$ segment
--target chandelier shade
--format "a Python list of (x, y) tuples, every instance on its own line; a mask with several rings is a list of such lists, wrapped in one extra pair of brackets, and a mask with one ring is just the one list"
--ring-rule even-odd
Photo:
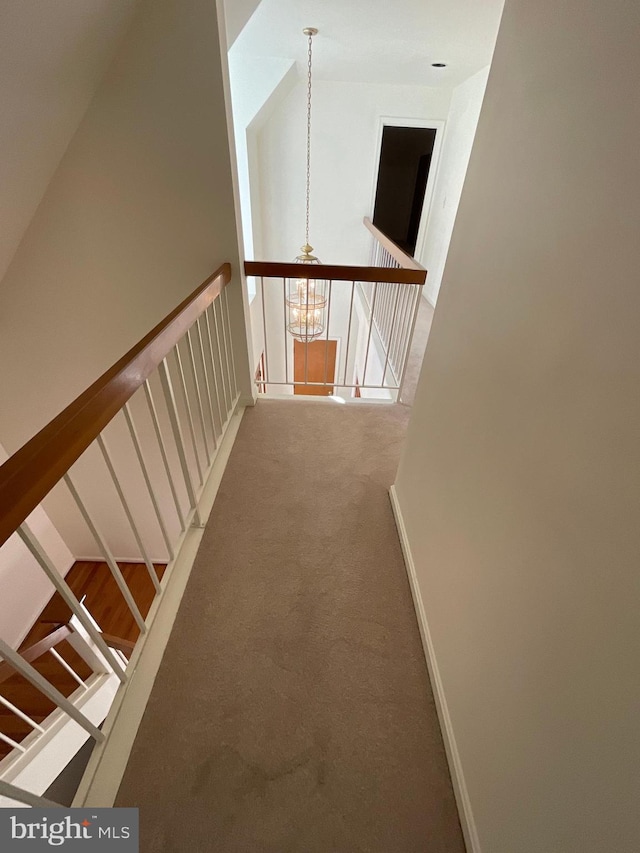
[[(298, 277), (289, 279), (285, 303), (287, 318), (287, 330), (294, 339), (306, 343), (321, 337), (326, 328), (326, 314), (328, 283), (323, 279), (308, 278), (302, 274)], [(309, 27), (302, 30), (308, 39), (307, 129), (306, 150), (306, 210), (305, 245), (301, 247), (301, 254), (294, 259), (297, 264), (320, 264), (319, 258), (312, 254), (314, 248), (309, 245), (310, 182), (311, 146), (311, 103), (312, 81), (312, 38), (319, 33), (317, 29)]]
[[(325, 330), (325, 314), (327, 302), (327, 282), (323, 279), (301, 277), (289, 279), (286, 301), (287, 315), (287, 330), (296, 339), (305, 343), (319, 338)], [(295, 259), (295, 263), (320, 265), (319, 260), (311, 254), (312, 248), (307, 244), (302, 247), (302, 254)]]

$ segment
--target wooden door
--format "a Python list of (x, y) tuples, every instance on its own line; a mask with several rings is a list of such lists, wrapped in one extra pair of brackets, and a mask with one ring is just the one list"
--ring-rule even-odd
[(317, 340), (306, 344), (294, 339), (294, 382), (309, 382), (324, 383), (320, 385), (294, 385), (294, 394), (321, 396), (328, 396), (334, 394), (334, 387), (336, 364), (337, 340)]

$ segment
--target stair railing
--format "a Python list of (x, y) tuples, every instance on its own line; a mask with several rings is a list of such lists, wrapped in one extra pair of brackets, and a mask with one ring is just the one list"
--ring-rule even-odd
[[(61, 658), (55, 647), (72, 634), (72, 628), (68, 625), (62, 625), (38, 642), (20, 653), (21, 657), (28, 663), (33, 663), (48, 652), (55, 653), (57, 657)], [(12, 714), (27, 724), (35, 732), (42, 734), (44, 730), (41, 724), (0, 694), (0, 704)], [(12, 749), (23, 753), (27, 750), (23, 743), (15, 740), (5, 732), (0, 723), (0, 739)], [(0, 684), (15, 674), (16, 670), (8, 663), (1, 663), (0, 668)], [(74, 677), (81, 680), (77, 673), (73, 669)], [(65, 666), (69, 666), (65, 660)]]
[[(149, 626), (127, 585), (110, 542), (110, 534), (100, 524), (71, 468), (90, 447), (97, 449), (102, 458), (155, 591), (155, 598), (162, 596), (171, 576), (171, 570), (190, 525), (202, 527), (198, 503), (239, 399), (227, 291), (231, 276), (230, 264), (223, 264), (170, 314), (83, 393), (0, 467), (0, 546), (15, 534), (19, 537), (77, 621), (123, 685), (129, 680), (125, 658), (108, 636), (104, 636), (66, 582), (26, 520), (58, 483), (65, 485), (129, 609), (140, 632), (139, 643), (144, 643)], [(133, 503), (127, 495), (125, 464), (109, 446), (103, 430), (117, 417), (127, 429), (130, 453), (135, 457), (166, 551), (167, 568), (160, 581), (148, 551)], [(88, 732), (99, 743), (105, 734), (39, 673), (27, 658), (0, 638), (0, 657)], [(0, 794), (27, 804), (42, 803), (32, 791), (21, 790), (0, 780)], [(154, 427), (140, 432), (131, 403), (135, 394), (141, 407), (146, 405), (147, 419)]]
[[(26, 649), (17, 652), (25, 663), (32, 665), (48, 654), (55, 659), (58, 664), (83, 691), (89, 689), (86, 681), (71, 664), (58, 652), (57, 647), (66, 640), (74, 650), (89, 666), (91, 673), (111, 671), (89, 648), (85, 652), (83, 647), (88, 645), (82, 635), (76, 636), (77, 624), (72, 622), (58, 626), (43, 638)], [(0, 694), (0, 705), (29, 725), (34, 732), (44, 733), (44, 727), (27, 713), (8, 700), (4, 695)], [(57, 701), (49, 682), (41, 691), (78, 723), (77, 710), (70, 699), (56, 689)], [(0, 717), (0, 739), (13, 749), (22, 753), (26, 752), (26, 744), (14, 740), (3, 729), (4, 718)], [(6, 681), (20, 671), (10, 663), (5, 662), (0, 665), (0, 684)], [(34, 665), (32, 669), (46, 681)], [(60, 695), (65, 701), (60, 701)]]
[[(26, 663), (33, 665), (49, 654), (79, 688), (84, 692), (90, 689), (92, 676), (110, 674), (112, 670), (107, 661), (85, 635), (77, 620), (73, 617), (68, 623), (56, 626), (50, 633), (27, 648), (17, 652)], [(0, 704), (6, 712), (0, 714), (0, 739), (13, 751), (23, 754), (36, 745), (38, 735), (45, 734), (48, 720), (37, 721), (24, 710), (0, 693)], [(135, 644), (121, 638), (101, 633), (109, 648), (116, 650), (124, 664), (133, 651)], [(65, 641), (88, 668), (90, 675), (83, 677), (75, 666), (64, 657), (57, 648)], [(19, 718), (31, 728), (31, 737), (27, 736), (19, 741), (15, 740), (7, 730), (6, 722)], [(57, 706), (78, 722), (77, 711), (72, 696), (66, 696), (58, 691), (65, 701), (61, 702), (58, 696)], [(3, 662), (0, 666), (0, 685), (19, 672), (11, 663)], [(11, 750), (0, 762), (0, 778), (4, 778), (4, 774), (11, 761)], [(51, 700), (51, 682), (42, 692)]]

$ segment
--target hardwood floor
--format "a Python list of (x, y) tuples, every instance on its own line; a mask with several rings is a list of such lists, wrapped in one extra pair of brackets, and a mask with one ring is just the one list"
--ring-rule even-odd
[[(78, 561), (70, 570), (65, 579), (78, 599), (85, 597), (84, 604), (104, 633), (134, 643), (139, 635), (139, 629), (106, 563)], [(55, 705), (20, 675), (3, 673), (0, 666), (0, 694), (37, 722), (40, 722), (54, 710)], [(56, 626), (67, 622), (72, 613), (56, 592), (20, 646), (20, 652), (25, 651), (50, 634)], [(154, 598), (154, 587), (145, 564), (118, 563), (123, 576), (142, 615), (146, 618)], [(78, 684), (53, 655), (47, 652), (30, 663), (66, 697), (78, 689)], [(18, 743), (33, 730), (30, 726), (0, 704), (0, 732)], [(90, 669), (65, 639), (54, 647), (56, 651), (85, 680), (91, 673)], [(11, 747), (0, 739), (0, 760), (11, 751)], [(160, 580), (167, 566), (157, 563), (154, 567)]]
[[(85, 596), (85, 605), (103, 632), (133, 642), (137, 640), (139, 632), (134, 619), (106, 563), (77, 561), (65, 578), (78, 600)], [(145, 619), (154, 597), (153, 583), (144, 564), (117, 563), (135, 601)], [(63, 623), (69, 620), (70, 611), (57, 592), (45, 608), (33, 628), (22, 643), (21, 649), (29, 647), (49, 632), (52, 623)], [(166, 567), (162, 564), (155, 564), (157, 575), (161, 579)]]

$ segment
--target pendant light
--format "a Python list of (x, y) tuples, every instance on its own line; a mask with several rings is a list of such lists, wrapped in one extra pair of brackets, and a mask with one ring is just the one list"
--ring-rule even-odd
[[(307, 343), (320, 337), (325, 329), (325, 311), (327, 303), (327, 281), (320, 279), (309, 279), (302, 276), (294, 279), (289, 279), (286, 301), (288, 331), (297, 340)], [(306, 264), (320, 264), (319, 260), (313, 253), (313, 248), (309, 243), (310, 179), (312, 69), (312, 40), (319, 30), (310, 27), (303, 30), (308, 39), (307, 125), (306, 172), (306, 210), (305, 243), (301, 248), (301, 254), (295, 258), (295, 263)]]

